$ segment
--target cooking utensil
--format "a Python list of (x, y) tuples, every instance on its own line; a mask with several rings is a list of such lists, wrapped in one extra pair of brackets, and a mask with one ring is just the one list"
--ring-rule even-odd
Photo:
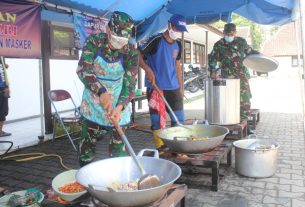
[(276, 60), (272, 58), (262, 54), (251, 54), (253, 55), (249, 55), (243, 60), (243, 64), (247, 67), (258, 72), (263, 72), (267, 73), (273, 71), (277, 69), (279, 64)]
[(122, 129), (117, 122), (114, 122), (113, 124), (117, 131), (127, 148), (129, 153), (137, 165), (142, 174), (142, 175), (138, 182), (138, 188), (139, 190), (151, 188), (161, 185), (161, 182), (159, 177), (155, 175), (149, 175), (146, 173), (144, 168), (142, 164), (137, 157), (126, 136)]
[(240, 79), (221, 79), (217, 80), (205, 80), (206, 87), (205, 92), (205, 118), (212, 124), (227, 125), (231, 125), (240, 123)]
[[(156, 187), (142, 190), (128, 191), (123, 191), (111, 192), (104, 188), (98, 186), (112, 186), (113, 183), (122, 184), (137, 180), (142, 175), (132, 157), (122, 157), (103, 159), (89, 164), (79, 169), (76, 175), (77, 182), (85, 186), (90, 194), (101, 202), (111, 206), (129, 207), (132, 206), (144, 206), (157, 200), (162, 198), (169, 188), (170, 189), (175, 181), (181, 176), (181, 168), (176, 164), (168, 160), (158, 159), (158, 155), (155, 157), (147, 157), (140, 155), (141, 151), (138, 155), (139, 160), (148, 174), (155, 174), (161, 179), (162, 183), (161, 185)], [(93, 186), (89, 189), (89, 184)]]
[(236, 172), (242, 175), (249, 177), (261, 178), (268, 177), (272, 176), (276, 171), (277, 152), (279, 147), (279, 145), (273, 141), (266, 139), (244, 139), (246, 140), (241, 140), (233, 142), (235, 149), (235, 164)]
[(154, 83), (153, 85), (152, 83), (153, 87), (161, 97), (164, 102), (169, 110), (171, 114), (175, 120), (178, 126), (182, 127), (186, 129), (190, 130), (190, 128), (184, 125), (180, 122), (170, 106), (165, 98), (162, 94), (160, 90), (156, 84)]
[[(190, 130), (185, 130), (180, 127), (175, 127), (167, 128), (162, 130), (158, 133), (158, 137), (161, 138), (165, 145), (172, 149), (172, 150), (176, 152), (189, 153), (201, 153), (209, 151), (217, 146), (222, 142), (225, 137), (230, 131), (225, 127), (214, 125), (206, 125), (200, 124), (198, 125), (189, 125)], [(190, 136), (201, 137), (208, 137), (208, 139), (200, 140), (201, 139), (196, 140), (182, 139), (184, 140), (175, 139), (175, 137), (192, 137)]]

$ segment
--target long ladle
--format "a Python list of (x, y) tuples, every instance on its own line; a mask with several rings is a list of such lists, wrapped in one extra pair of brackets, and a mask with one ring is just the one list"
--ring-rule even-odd
[(161, 183), (160, 178), (156, 175), (148, 175), (145, 170), (142, 164), (137, 157), (126, 136), (122, 129), (117, 122), (114, 122), (113, 124), (121, 138), (127, 148), (129, 153), (135, 162), (139, 169), (142, 174), (142, 175), (138, 182), (138, 188), (139, 190), (151, 188), (156, 187), (161, 185)]
[(178, 126), (185, 128), (189, 130), (193, 130), (193, 129), (184, 125), (180, 122), (170, 106), (165, 98), (156, 84), (155, 83), (151, 85), (153, 86), (153, 87), (162, 98), (163, 102), (165, 103), (171, 114), (174, 118)]

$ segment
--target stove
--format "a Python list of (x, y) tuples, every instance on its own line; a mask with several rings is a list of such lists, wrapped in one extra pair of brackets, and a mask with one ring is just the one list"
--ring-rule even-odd
[[(163, 197), (153, 203), (148, 205), (142, 206), (140, 207), (176, 207), (179, 203), (181, 207), (185, 207), (185, 197), (187, 193), (187, 186), (183, 184), (174, 184)], [(110, 206), (105, 204), (90, 196), (86, 196), (88, 197), (83, 197), (79, 202), (69, 203), (61, 203), (57, 201), (59, 200), (51, 200), (53, 201), (46, 199), (43, 203), (42, 207), (62, 207), (66, 206), (73, 207), (116, 207), (114, 206)]]
[(163, 149), (160, 153), (160, 158), (166, 159), (186, 168), (192, 168), (196, 167), (201, 168), (212, 168), (212, 183), (211, 187), (212, 191), (218, 191), (219, 177), (219, 169), (221, 161), (226, 157), (226, 165), (231, 167), (232, 159), (232, 141), (225, 141), (221, 144), (215, 148), (208, 152), (196, 154), (179, 153), (175, 152), (168, 148)]

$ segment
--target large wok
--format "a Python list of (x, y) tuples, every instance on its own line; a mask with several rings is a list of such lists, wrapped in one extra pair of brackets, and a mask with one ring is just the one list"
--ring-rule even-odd
[[(196, 125), (187, 125), (191, 130), (186, 129), (180, 126), (168, 128), (162, 130), (158, 133), (158, 137), (162, 139), (165, 145), (172, 149), (172, 150), (176, 152), (189, 153), (201, 153), (209, 151), (221, 144), (226, 135), (229, 133), (229, 130), (225, 127), (213, 125), (207, 125), (200, 124)], [(195, 137), (199, 139), (190, 139), (191, 137)]]
[(143, 190), (129, 191), (113, 191), (106, 188), (108, 187), (112, 187), (118, 184), (122, 184), (135, 181), (142, 176), (142, 175), (135, 163), (131, 157), (122, 157), (105, 159), (91, 163), (79, 169), (76, 175), (76, 180), (86, 188), (93, 197), (106, 204), (111, 206), (122, 207), (133, 207), (146, 205), (155, 201), (163, 197), (167, 190), (171, 188), (172, 184), (181, 176), (181, 170), (179, 166), (170, 161), (153, 157), (138, 157), (145, 170), (148, 174), (156, 174), (161, 180), (162, 185), (157, 187)]

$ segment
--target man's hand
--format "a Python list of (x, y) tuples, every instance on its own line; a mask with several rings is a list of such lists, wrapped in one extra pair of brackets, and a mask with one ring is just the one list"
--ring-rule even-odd
[(220, 79), (220, 74), (216, 72), (211, 72), (210, 76), (211, 78), (211, 79), (215, 80)]
[(155, 84), (155, 77), (153, 71), (152, 72), (151, 68), (147, 69), (146, 68), (146, 72), (145, 70), (147, 80), (153, 85)]
[(10, 97), (10, 92), (9, 88), (5, 88), (4, 91), (4, 96), (8, 98)]
[(110, 111), (108, 115), (109, 115), (109, 119), (111, 123), (119, 123), (119, 122), (121, 118), (121, 114), (123, 107), (120, 103), (119, 105), (112, 109)]
[(113, 98), (111, 94), (107, 92), (103, 93), (102, 93), (99, 98), (100, 106), (101, 104), (102, 108), (108, 112), (110, 112), (110, 111), (112, 107), (112, 100)]

